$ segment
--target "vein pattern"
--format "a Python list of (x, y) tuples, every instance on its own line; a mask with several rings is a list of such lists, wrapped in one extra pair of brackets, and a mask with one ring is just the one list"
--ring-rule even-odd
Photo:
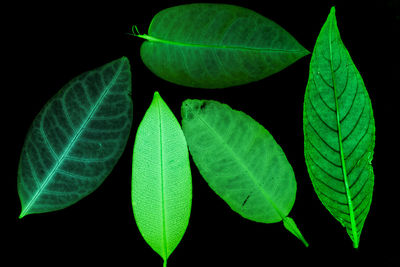
[(296, 182), (292, 168), (280, 146), (276, 142), (268, 131), (250, 117), (242, 112), (233, 110), (228, 106), (215, 101), (203, 100), (194, 100), (188, 99), (182, 103), (182, 126), (193, 159), (200, 172), (209, 185), (233, 210), (249, 220), (265, 223), (273, 223), (283, 221), (285, 227), (307, 246), (309, 246), (301, 234), (293, 220), (287, 217), (294, 203), (296, 195)]
[(255, 12), (238, 6), (218, 4), (187, 4), (166, 9), (160, 12), (153, 18), (147, 34), (138, 36), (146, 39), (141, 48), (141, 56), (146, 66), (158, 76), (168, 81), (185, 86), (204, 88), (223, 88), (247, 83), (259, 80), (275, 73), (283, 69), (309, 53), (287, 32), (277, 24)]
[(174, 115), (156, 91), (152, 102), (139, 126), (136, 136), (133, 154), (132, 173), (132, 203), (135, 220), (141, 234), (150, 247), (164, 259), (164, 266), (166, 266), (167, 260), (182, 238), (187, 227), (190, 215), (192, 194), (190, 165), (186, 141), (180, 126)]
[(32, 124), (27, 136), (21, 155), (18, 176), (18, 189), (22, 205), (21, 219), (25, 214), (48, 212), (64, 208), (74, 203), (95, 190), (110, 173), (123, 151), (130, 131), (132, 120), (132, 103), (130, 98), (131, 86), (130, 67), (127, 58), (122, 58), (80, 75), (71, 81), (45, 105)]
[(310, 65), (310, 72), (304, 102), (304, 118), (305, 156), (308, 170), (316, 192), (322, 202), (335, 218), (345, 226), (349, 235), (353, 241), (354, 246), (358, 247), (360, 235), (371, 203), (374, 178), (371, 163), (375, 140), (375, 127), (370, 100), (362, 79), (341, 39), (336, 23), (335, 9), (333, 8), (317, 40), (313, 53)]

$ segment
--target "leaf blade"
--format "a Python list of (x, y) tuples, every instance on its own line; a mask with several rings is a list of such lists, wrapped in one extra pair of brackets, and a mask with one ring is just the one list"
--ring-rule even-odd
[[(46, 104), (35, 118), (27, 135), (22, 151), (18, 171), (18, 190), (22, 207), (19, 219), (28, 214), (46, 212), (62, 209), (78, 201), (96, 189), (110, 173), (123, 151), (128, 138), (132, 121), (132, 103), (129, 95), (131, 90), (129, 61), (124, 57), (91, 71), (86, 72), (73, 79), (65, 86), (51, 99)], [(107, 109), (114, 98), (119, 100), (120, 107), (112, 111)], [(112, 134), (109, 127), (99, 125), (99, 121), (111, 124), (121, 132)], [(96, 151), (89, 150), (95, 146)]]
[(219, 4), (187, 4), (165, 9), (157, 14), (153, 19), (149, 28), (148, 35), (137, 35), (147, 40), (142, 44), (141, 51), (142, 60), (149, 69), (158, 76), (168, 81), (184, 86), (204, 88), (223, 88), (243, 84), (262, 79), (281, 70), (309, 53), (289, 33), (273, 22), (253, 11), (238, 6)]
[(132, 169), (132, 203), (135, 220), (143, 237), (153, 250), (157, 252), (164, 260), (164, 264), (181, 240), (187, 227), (190, 215), (191, 203), (191, 177), (187, 146), (181, 129), (175, 117), (157, 91), (152, 102), (143, 119), (138, 129), (134, 147)]
[(373, 171), (370, 162), (373, 152), (375, 140), (375, 129), (371, 103), (363, 81), (348, 52), (341, 40), (335, 16), (335, 8), (333, 7), (322, 29), (315, 46), (310, 65), (310, 74), (304, 104), (304, 119), (305, 155), (307, 167), (316, 192), (321, 201), (334, 217), (345, 226), (348, 233), (353, 242), (354, 247), (358, 247), (360, 234), (371, 203), (373, 183)]
[[(215, 101), (187, 99), (182, 103), (182, 127), (188, 143), (190, 152), (195, 163), (203, 177), (209, 185), (232, 209), (243, 217), (256, 222), (271, 223), (288, 220), (288, 215), (295, 201), (296, 187), (293, 171), (282, 150), (267, 130), (247, 115), (242, 112), (234, 110), (228, 106)], [(289, 227), (288, 230), (302, 240), (306, 246), (308, 245), (296, 227)]]

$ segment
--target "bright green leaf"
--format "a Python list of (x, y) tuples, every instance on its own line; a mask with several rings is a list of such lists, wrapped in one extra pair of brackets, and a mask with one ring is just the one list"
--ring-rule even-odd
[(346, 229), (353, 242), (354, 248), (358, 247), (360, 235), (371, 204), (374, 180), (374, 176), (371, 163), (375, 141), (375, 129), (371, 103), (363, 81), (348, 52), (341, 40), (335, 16), (335, 10), (333, 6), (326, 22), (322, 28), (316, 43), (311, 60), (309, 77), (304, 102), (304, 119), (305, 155), (307, 167), (315, 190), (322, 203), (330, 212)]
[(228, 106), (215, 101), (197, 100), (185, 100), (182, 105), (182, 127), (187, 140), (192, 157), (200, 172), (209, 185), (233, 210), (249, 220), (265, 223), (275, 223), (283, 220), (285, 227), (308, 246), (292, 219), (287, 217), (295, 201), (296, 193), (296, 182), (292, 168), (280, 146), (276, 142), (272, 136), (264, 127), (242, 112), (234, 110)]
[(188, 152), (186, 141), (178, 121), (158, 93), (156, 92), (151, 104), (138, 128), (134, 146), (132, 172), (132, 201), (134, 216), (140, 232), (145, 240), (164, 260), (164, 266), (166, 266), (167, 260), (182, 238), (187, 227), (190, 215), (192, 194), (191, 175)]
[(288, 32), (272, 21), (251, 10), (237, 6), (222, 4), (187, 4), (166, 9), (160, 12), (154, 17), (148, 30), (148, 34), (141, 35), (135, 30), (134, 34), (147, 40), (142, 44), (141, 51), (142, 60), (149, 69), (158, 76), (168, 81), (185, 86), (203, 88), (222, 88), (244, 84), (262, 79), (283, 69), (309, 53), (306, 49), (299, 44)]
[(128, 59), (123, 57), (96, 69), (82, 74), (73, 79), (48, 101), (34, 120), (28, 133), (22, 150), (18, 172), (18, 190), (22, 207), (20, 218), (28, 214), (48, 212), (62, 209), (71, 205), (89, 194), (97, 188), (110, 173), (124, 150), (130, 132), (132, 121), (131, 78), (130, 67)]

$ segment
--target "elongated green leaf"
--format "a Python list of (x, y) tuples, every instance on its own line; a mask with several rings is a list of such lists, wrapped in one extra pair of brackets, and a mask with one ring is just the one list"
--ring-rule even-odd
[(330, 212), (346, 229), (353, 242), (354, 247), (358, 247), (360, 235), (371, 204), (374, 179), (371, 163), (375, 140), (375, 129), (371, 103), (363, 81), (340, 37), (335, 16), (335, 8), (333, 7), (322, 29), (315, 45), (310, 65), (310, 70), (304, 103), (304, 118), (305, 156), (308, 169), (315, 191), (323, 204)]
[(34, 120), (28, 133), (22, 150), (18, 172), (18, 190), (22, 207), (20, 218), (28, 214), (48, 212), (61, 209), (71, 205), (92, 192), (101, 184), (111, 171), (124, 150), (130, 131), (132, 120), (131, 81), (130, 67), (128, 59), (123, 57), (96, 69), (82, 74), (73, 79), (56, 94), (43, 108)]
[(203, 88), (222, 88), (244, 84), (262, 79), (283, 69), (309, 53), (288, 32), (272, 21), (251, 10), (237, 6), (221, 4), (187, 4), (165, 9), (157, 14), (153, 19), (148, 31), (148, 35), (135, 34), (147, 40), (142, 44), (141, 51), (142, 60), (149, 69), (158, 76), (168, 81), (185, 86)]
[(156, 91), (152, 102), (143, 119), (138, 129), (134, 146), (132, 172), (132, 201), (134, 216), (139, 229), (144, 239), (164, 260), (164, 266), (166, 266), (167, 260), (182, 238), (187, 227), (190, 215), (192, 194), (191, 175), (188, 152), (186, 141), (180, 126), (174, 115)]
[(200, 172), (211, 188), (236, 212), (245, 218), (258, 222), (269, 223), (283, 221), (285, 227), (308, 246), (292, 219), (287, 216), (292, 208), (296, 195), (296, 182), (292, 168), (281, 148), (267, 130), (243, 112), (233, 110), (228, 106), (215, 101), (197, 100), (185, 100), (182, 105), (182, 127), (187, 140), (192, 157)]

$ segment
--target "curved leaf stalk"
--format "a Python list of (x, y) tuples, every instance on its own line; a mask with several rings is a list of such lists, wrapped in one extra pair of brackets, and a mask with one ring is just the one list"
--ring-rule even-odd
[(283, 223), (285, 228), (294, 235), (301, 241), (302, 241), (305, 246), (308, 247), (309, 245), (308, 243), (303, 236), (292, 218), (288, 217), (284, 217), (286, 218), (283, 218)]
[(298, 228), (296, 224), (292, 218), (284, 215), (282, 212), (274, 203), (268, 196), (269, 195), (264, 194), (264, 196), (281, 218), (284, 226), (287, 230), (300, 240), (306, 247), (309, 247), (309, 243), (307, 242)]

